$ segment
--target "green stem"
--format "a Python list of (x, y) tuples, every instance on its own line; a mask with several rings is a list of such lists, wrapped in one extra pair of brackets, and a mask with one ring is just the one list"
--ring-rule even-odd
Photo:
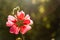
[(23, 33), (22, 36), (22, 40), (25, 40), (24, 37)]

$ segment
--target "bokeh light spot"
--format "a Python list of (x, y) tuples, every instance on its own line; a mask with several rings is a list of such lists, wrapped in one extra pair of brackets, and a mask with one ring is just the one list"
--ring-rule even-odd
[(16, 40), (22, 40), (19, 36)]
[(42, 13), (46, 12), (45, 11), (45, 9), (43, 5), (42, 4), (39, 8), (39, 12)]
[(50, 24), (48, 24), (50, 23), (46, 24), (46, 28), (49, 29), (50, 28)]
[(48, 18), (46, 16), (45, 18), (44, 16), (43, 21), (46, 22)]

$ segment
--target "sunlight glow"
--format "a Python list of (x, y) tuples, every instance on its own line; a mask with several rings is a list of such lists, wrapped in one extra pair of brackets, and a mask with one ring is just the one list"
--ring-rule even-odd
[(44, 3), (46, 0), (40, 0), (40, 2)]
[(32, 4), (36, 4), (36, 0), (32, 0)]
[(49, 2), (51, 0), (38, 0), (42, 3)]

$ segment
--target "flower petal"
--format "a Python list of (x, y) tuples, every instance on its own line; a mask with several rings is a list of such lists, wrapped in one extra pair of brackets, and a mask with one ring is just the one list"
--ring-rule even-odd
[(9, 15), (8, 18), (8, 20), (15, 22), (17, 21), (15, 17), (11, 15)]
[(23, 35), (24, 34), (31, 29), (31, 26), (27, 25), (22, 26), (20, 27), (20, 31)]
[(32, 25), (33, 23), (34, 22), (30, 19), (28, 20), (24, 20), (23, 24), (26, 25)]
[(30, 18), (29, 14), (27, 14), (24, 19), (25, 20), (30, 19)]
[(17, 12), (17, 17), (21, 20), (23, 20), (25, 15), (25, 14), (22, 10), (21, 12)]
[(10, 33), (18, 34), (20, 29), (15, 25), (13, 25), (10, 29)]
[(24, 20), (23, 24), (28, 25), (26, 24), (30, 24), (30, 20)]
[(30, 18), (29, 14), (27, 14), (24, 19), (24, 22), (23, 23), (27, 25), (28, 23), (28, 25), (32, 25), (33, 23), (33, 22)]
[(30, 18), (30, 22), (29, 25), (32, 25), (33, 23), (33, 22)]
[(12, 27), (11, 26), (15, 24), (9, 20), (6, 22), (6, 26)]

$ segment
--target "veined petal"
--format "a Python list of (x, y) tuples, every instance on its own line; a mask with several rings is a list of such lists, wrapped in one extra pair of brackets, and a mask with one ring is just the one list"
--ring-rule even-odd
[(13, 25), (10, 29), (10, 33), (18, 34), (20, 29), (15, 25)]
[(27, 25), (22, 26), (20, 27), (20, 31), (23, 35), (24, 34), (31, 29), (31, 26)]
[(15, 17), (11, 15), (9, 15), (8, 18), (8, 20), (15, 22), (17, 21)]
[(25, 14), (22, 10), (21, 12), (17, 12), (17, 17), (21, 20), (23, 20), (25, 15)]
[(15, 24), (9, 20), (6, 22), (6, 26), (12, 27), (11, 26)]

